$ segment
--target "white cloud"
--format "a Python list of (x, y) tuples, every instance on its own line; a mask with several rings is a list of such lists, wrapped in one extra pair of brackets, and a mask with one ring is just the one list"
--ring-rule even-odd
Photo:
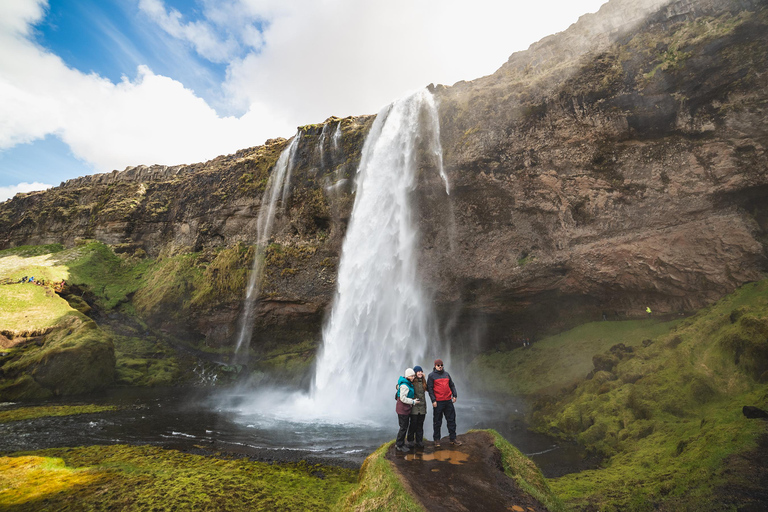
[(16, 185), (0, 187), (0, 202), (3, 202), (13, 197), (18, 193), (45, 190), (52, 187), (53, 185), (35, 182), (31, 183), (22, 182)]
[(176, 164), (200, 161), (261, 143), (267, 138), (291, 135), (297, 125), (322, 121), (329, 116), (373, 113), (403, 94), (432, 82), (449, 84), (462, 79), (472, 79), (495, 71), (511, 53), (554, 31), (564, 29), (582, 13), (596, 10), (602, 0), (519, 2), (478, 0), (471, 5), (459, 0), (396, 0), (361, 2), (357, 0), (230, 0), (226, 2), (203, 0), (201, 15), (193, 22), (158, 0), (139, 0), (144, 13), (176, 40), (193, 45), (198, 53), (213, 62), (228, 62), (226, 83), (220, 84), (226, 105), (245, 113), (239, 117), (221, 117), (210, 105), (178, 81), (139, 65), (137, 78), (114, 83), (102, 77), (69, 68), (60, 58), (32, 41), (32, 26), (44, 17), (46, 2), (42, 0), (11, 0), (0, 2), (0, 150), (55, 134), (71, 147), (73, 154), (103, 172), (139, 164)]
[(553, 32), (565, 29), (583, 13), (596, 10), (603, 0), (518, 2), (504, 2), (496, 0), (477, 0), (470, 5), (460, 0), (392, 0), (362, 3), (358, 0), (300, 0), (280, 3), (280, 8), (263, 0), (241, 0), (252, 7), (251, 16), (260, 15), (270, 21), (263, 34), (264, 44), (262, 49), (232, 62), (225, 87), (234, 102), (242, 107), (257, 99), (280, 106), (285, 115), (308, 122), (323, 119), (330, 115), (346, 115), (377, 112), (380, 107), (410, 91), (434, 83), (452, 84), (460, 80), (469, 80), (492, 73), (501, 66), (514, 51), (525, 49), (532, 43)]
[(170, 35), (177, 38), (191, 43), (201, 56), (213, 62), (225, 62), (232, 57), (239, 45), (230, 37), (223, 39), (219, 38), (215, 30), (210, 24), (200, 21), (184, 23), (180, 12), (175, 9), (167, 10), (161, 0), (139, 0), (139, 8), (164, 30)]

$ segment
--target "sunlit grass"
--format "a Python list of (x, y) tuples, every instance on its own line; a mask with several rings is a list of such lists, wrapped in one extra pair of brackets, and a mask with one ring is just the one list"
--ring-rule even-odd
[(0, 508), (14, 507), (13, 510), (34, 510), (36, 505), (53, 496), (59, 495), (70, 492), (79, 487), (88, 485), (99, 479), (99, 475), (87, 470), (68, 468), (62, 459), (56, 458), (33, 456), (22, 456), (20, 457), (0, 457)]
[(354, 487), (357, 473), (353, 470), (304, 463), (290, 464), (270, 464), (243, 459), (233, 460), (195, 455), (149, 446), (133, 446), (117, 445), (43, 450), (28, 454), (21, 453), (0, 458), (0, 499), (0, 507), (23, 511), (52, 510), (212, 510), (220, 511), (335, 510), (337, 501)]
[(117, 410), (117, 406), (99, 406), (91, 404), (92, 405), (68, 406), (50, 406), (20, 407), (8, 410), (4, 410), (0, 409), (0, 423), (26, 420), (44, 417), (52, 417), (94, 413)]

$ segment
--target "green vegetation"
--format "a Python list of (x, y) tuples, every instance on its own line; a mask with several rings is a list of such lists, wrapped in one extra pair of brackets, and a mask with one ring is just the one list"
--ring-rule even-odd
[(483, 431), (492, 436), (495, 447), (502, 453), (502, 462), (505, 473), (517, 483), (519, 487), (545, 505), (550, 512), (559, 512), (565, 510), (564, 506), (552, 491), (543, 475), (533, 462), (493, 429)]
[(116, 255), (110, 247), (99, 242), (92, 241), (71, 250), (65, 251), (56, 263), (68, 269), (70, 274), (68, 281), (85, 287), (95, 295), (96, 302), (103, 310), (111, 310), (127, 302), (130, 296), (137, 291), (142, 284), (143, 275), (150, 264), (150, 260), (138, 260)]
[(669, 332), (679, 321), (663, 321), (652, 319), (626, 321), (604, 321), (585, 324), (563, 333), (545, 338), (524, 349), (485, 354), (478, 357), (470, 364), (469, 369), (475, 376), (475, 385), (485, 391), (497, 391), (514, 395), (528, 395), (548, 391), (556, 391), (583, 378), (593, 369), (592, 356), (618, 343), (628, 346), (640, 346), (644, 340)]
[(0, 398), (7, 400), (31, 398), (43, 398), (53, 395), (70, 395), (104, 388), (114, 381), (115, 358), (112, 341), (93, 321), (76, 311), (71, 311), (61, 319), (55, 330), (45, 336), (45, 343), (40, 347), (33, 342), (15, 347), (0, 358), (4, 380), (0, 382)]
[(217, 511), (264, 510), (337, 510), (336, 503), (355, 486), (356, 471), (307, 463), (287, 464), (269, 464), (244, 460), (232, 460), (194, 455), (148, 446), (92, 446), (88, 447), (43, 450), (30, 453), (20, 453), (0, 458), (0, 508), (20, 511), (33, 510), (213, 510)]
[[(571, 474), (549, 481), (550, 488), (571, 507), (581, 510), (685, 510), (728, 509), (727, 488), (756, 489), (748, 474), (735, 466), (738, 456), (756, 448), (758, 437), (767, 431), (764, 422), (743, 417), (742, 405), (768, 406), (768, 280), (747, 285), (690, 318), (669, 322), (645, 321), (601, 322), (585, 325), (534, 344), (531, 348), (483, 356), (471, 364), (475, 369), (484, 368), (483, 383), (500, 391), (537, 397), (529, 416), (537, 430), (578, 441), (590, 451), (604, 458), (600, 469)], [(560, 365), (570, 361), (573, 369)]]
[(340, 510), (353, 510), (357, 512), (376, 511), (403, 511), (422, 512), (423, 508), (407, 491), (384, 456), (394, 441), (385, 444), (373, 453), (367, 457), (360, 471), (358, 486), (346, 496), (340, 505)]
[(8, 335), (12, 332), (21, 335), (28, 333), (44, 333), (47, 329), (58, 325), (65, 315), (69, 314), (72, 310), (68, 303), (52, 292), (50, 288), (26, 283), (3, 285), (0, 295), (0, 311), (2, 311), (2, 324), (0, 330)]
[(89, 414), (117, 410), (117, 406), (99, 406), (91, 404), (90, 405), (70, 406), (51, 406), (21, 407), (8, 410), (0, 410), (0, 423), (4, 423), (45, 417), (66, 416), (84, 414)]

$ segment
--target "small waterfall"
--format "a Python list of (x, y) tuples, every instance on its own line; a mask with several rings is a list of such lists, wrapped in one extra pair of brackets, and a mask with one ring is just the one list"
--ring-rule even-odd
[(294, 164), (301, 133), (297, 132), (290, 144), (283, 150), (268, 179), (262, 199), (257, 220), (256, 252), (253, 262), (246, 291), (243, 311), (239, 323), (239, 333), (235, 349), (235, 360), (242, 362), (247, 358), (247, 352), (250, 344), (253, 328), (254, 307), (260, 293), (261, 278), (263, 273), (264, 254), (272, 231), (277, 207), (278, 197), (281, 196), (281, 205), (285, 205), (289, 187), (291, 174)]
[(326, 161), (325, 143), (329, 129), (329, 123), (323, 124), (320, 140), (318, 146), (319, 154), (319, 158), (321, 170), (327, 169)]
[[(434, 97), (426, 90), (422, 90), (383, 109), (378, 115), (364, 145), (357, 177), (357, 195), (342, 251), (334, 305), (323, 331), (323, 347), (319, 354), (311, 397), (316, 406), (350, 409), (364, 408), (390, 413), (381, 402), (387, 399), (392, 411), (395, 381), (407, 367), (419, 364), (429, 371), (432, 358), (438, 356), (438, 335), (430, 302), (420, 283), (417, 261), (418, 235), (410, 204), (410, 196), (416, 185), (417, 169), (437, 168), (449, 192), (448, 182), (442, 167), (442, 151), (439, 140), (439, 125)], [(334, 132), (332, 143), (338, 140)]]
[(334, 159), (338, 158), (341, 148), (340, 144), (342, 135), (341, 122), (339, 122), (336, 127), (332, 136), (331, 142), (331, 146), (332, 154)]

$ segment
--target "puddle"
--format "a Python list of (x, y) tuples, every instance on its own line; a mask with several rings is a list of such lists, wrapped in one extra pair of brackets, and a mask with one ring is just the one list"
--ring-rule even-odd
[(421, 460), (427, 461), (428, 460), (436, 460), (458, 465), (468, 461), (469, 455), (459, 451), (443, 450), (439, 450), (432, 453), (412, 453), (406, 454), (404, 458), (408, 461)]

